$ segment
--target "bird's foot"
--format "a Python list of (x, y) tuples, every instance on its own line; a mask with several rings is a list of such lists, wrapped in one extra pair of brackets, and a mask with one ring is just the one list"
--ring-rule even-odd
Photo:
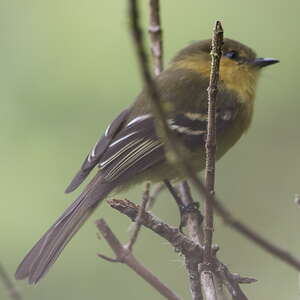
[(184, 206), (185, 205), (181, 205), (179, 206), (180, 216), (179, 232), (183, 233), (183, 226), (184, 228), (187, 224), (187, 220), (188, 214), (193, 213), (197, 215), (199, 227), (202, 223), (203, 219), (203, 217), (200, 210), (199, 209), (199, 203), (197, 202), (193, 202), (189, 204)]

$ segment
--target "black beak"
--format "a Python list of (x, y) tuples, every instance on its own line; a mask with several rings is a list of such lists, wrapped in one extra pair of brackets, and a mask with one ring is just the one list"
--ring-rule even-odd
[(263, 67), (271, 65), (279, 62), (279, 60), (272, 58), (256, 58), (253, 63), (253, 65), (259, 68), (263, 68)]

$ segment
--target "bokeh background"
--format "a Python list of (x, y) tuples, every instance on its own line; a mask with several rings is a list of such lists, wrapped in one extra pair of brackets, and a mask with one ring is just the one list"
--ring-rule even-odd
[[(0, 228), (1, 242), (0, 259), (11, 275), (27, 251), (79, 192), (65, 196), (63, 191), (91, 147), (114, 116), (124, 107), (130, 104), (142, 87), (128, 29), (126, 1), (64, 0), (33, 1), (1, 0), (0, 5), (0, 157), (1, 175)], [(251, 131), (217, 164), (217, 193), (238, 217), (271, 240), (300, 256), (300, 209), (293, 203), (294, 195), (300, 192), (300, 150), (299, 127), (300, 100), (297, 91), (299, 87), (299, 33), (298, 14), (300, 7), (299, 1), (291, 0), (286, 3), (279, 0), (225, 1), (189, 1), (162, 1), (162, 16), (166, 62), (178, 50), (192, 41), (210, 37), (213, 24), (216, 19), (222, 19), (226, 36), (239, 40), (251, 46), (261, 55), (280, 59), (281, 63), (265, 70), (259, 83), (255, 115)], [(96, 257), (97, 251), (111, 255), (106, 243), (96, 238), (95, 219), (103, 216), (124, 242), (128, 237), (129, 220), (103, 204), (65, 250), (53, 269), (39, 285), (32, 287), (23, 282), (15, 282), (25, 299), (145, 299), (162, 299), (149, 286), (124, 266), (105, 262)], [(221, 246), (220, 256), (232, 271), (258, 278), (258, 283), (243, 287), (251, 299), (300, 299), (298, 273), (260, 249), (227, 227), (217, 218), (214, 241)], [(164, 241), (143, 229), (134, 250), (137, 256), (185, 299), (189, 299), (185, 270), (182, 258)], [(154, 207), (154, 213), (174, 225), (178, 224), (178, 212), (173, 200), (165, 192)], [(140, 202), (143, 186), (119, 195)], [(147, 1), (143, 1), (142, 15), (146, 26), (148, 20)], [(8, 299), (5, 289), (0, 284), (0, 299)]]

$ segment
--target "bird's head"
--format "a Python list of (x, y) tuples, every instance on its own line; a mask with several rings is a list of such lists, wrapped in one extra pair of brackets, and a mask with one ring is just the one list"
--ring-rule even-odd
[[(261, 69), (272, 64), (279, 62), (279, 61), (273, 58), (258, 58), (253, 50), (237, 41), (225, 38), (223, 46), (223, 52), (220, 63), (220, 80), (224, 87), (237, 93), (241, 101), (245, 100), (246, 101), (254, 98), (256, 83)], [(211, 40), (202, 40), (194, 43), (181, 50), (172, 61), (175, 68), (183, 68), (198, 72), (203, 78), (209, 78), (211, 67)]]

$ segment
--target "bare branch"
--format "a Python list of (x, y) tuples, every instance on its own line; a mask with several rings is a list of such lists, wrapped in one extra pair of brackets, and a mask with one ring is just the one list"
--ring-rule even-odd
[(15, 286), (13, 282), (8, 274), (5, 269), (3, 265), (0, 262), (0, 280), (7, 291), (9, 296), (12, 300), (22, 300), (22, 296), (21, 295)]
[[(193, 280), (190, 281), (192, 294), (194, 298), (192, 299), (201, 299), (201, 292), (199, 295), (199, 285), (197, 281), (199, 277), (196, 273), (196, 268), (203, 260), (203, 249), (193, 241), (178, 231), (178, 229), (170, 226), (148, 212), (144, 212), (141, 221), (144, 226), (157, 234), (166, 240), (175, 248), (177, 252), (182, 253), (185, 257), (188, 271)], [(223, 283), (227, 286), (233, 286), (230, 290), (234, 290), (236, 295), (243, 295), (238, 285), (240, 283), (251, 283), (256, 281), (255, 279), (241, 276), (237, 274), (230, 273), (227, 267), (223, 264), (214, 256), (212, 259), (218, 276), (220, 276), (224, 281)], [(134, 221), (137, 216), (139, 210), (138, 206), (128, 200), (123, 200), (113, 199), (107, 201), (110, 206)]]
[(109, 245), (115, 254), (117, 259), (112, 259), (102, 255), (99, 256), (106, 260), (116, 262), (120, 262), (125, 264), (135, 272), (147, 282), (156, 290), (163, 296), (167, 299), (174, 300), (180, 300), (180, 298), (171, 290), (165, 285), (151, 272), (140, 263), (133, 254), (129, 251), (127, 247), (124, 247), (103, 219), (101, 219), (96, 221), (97, 228), (98, 228), (102, 235)]
[(149, 0), (150, 10), (150, 19), (149, 32), (151, 43), (151, 47), (153, 59), (154, 68), (154, 72), (156, 76), (160, 74), (163, 69), (163, 51), (162, 30), (160, 18), (160, 7), (159, 0)]
[[(203, 250), (197, 245), (187, 237), (183, 234), (176, 228), (170, 226), (148, 212), (144, 212), (142, 216), (141, 221), (142, 225), (153, 231), (160, 236), (165, 239), (175, 248), (177, 252), (180, 252), (185, 255), (193, 256), (195, 260), (202, 261), (203, 255)], [(139, 206), (128, 200), (111, 199), (107, 201), (110, 206), (115, 209), (129, 217), (133, 222), (138, 215)]]
[(138, 236), (138, 234), (141, 228), (142, 223), (141, 222), (142, 215), (146, 208), (150, 198), (149, 196), (150, 190), (149, 192), (150, 187), (150, 183), (147, 183), (146, 186), (145, 190), (143, 194), (143, 199), (140, 207), (139, 208), (138, 215), (137, 215), (135, 223), (135, 227), (133, 229), (132, 235), (127, 246), (128, 250), (131, 251), (132, 251), (132, 247), (136, 241)]
[[(223, 29), (221, 23), (217, 21), (213, 32), (211, 56), (212, 57), (210, 78), (208, 90), (208, 118), (207, 129), (206, 152), (206, 165), (205, 174), (206, 188), (210, 194), (214, 194), (215, 174), (215, 162), (216, 140), (216, 100), (218, 89), (219, 72), (220, 60), (222, 55), (223, 35)], [(213, 230), (213, 205), (209, 198), (205, 198), (204, 205), (204, 263), (209, 264), (210, 262), (212, 242)]]
[(144, 44), (144, 40), (141, 28), (140, 29), (138, 9), (136, 0), (129, 0), (129, 13), (131, 24), (130, 28), (132, 33), (133, 38), (141, 73), (143, 79), (145, 84), (145, 88), (149, 96), (152, 111), (154, 115), (155, 119), (155, 126), (157, 131), (159, 132), (167, 151), (166, 152), (167, 159), (172, 163), (178, 165), (178, 170), (182, 172), (183, 174), (188, 175), (194, 174), (191, 167), (186, 165), (189, 163), (187, 161), (186, 163), (181, 155), (181, 151), (184, 146), (175, 139), (172, 132), (168, 126), (166, 120), (164, 111), (161, 105), (159, 92), (155, 83), (151, 76), (148, 65), (148, 60), (145, 49)]
[[(211, 69), (208, 89), (208, 116), (207, 127), (206, 150), (205, 186), (210, 195), (214, 195), (215, 175), (215, 163), (216, 141), (216, 100), (218, 89), (219, 72), (220, 60), (222, 55), (223, 35), (223, 29), (220, 22), (217, 20), (213, 32), (211, 56)], [(214, 223), (213, 204), (209, 197), (205, 197), (204, 202), (204, 218), (203, 227), (204, 239), (203, 243), (204, 247), (204, 258), (200, 268), (201, 268), (201, 284), (203, 291), (206, 300), (217, 300), (217, 286), (222, 286), (222, 282), (216, 275), (215, 265), (213, 265), (212, 250), (213, 228)]]

